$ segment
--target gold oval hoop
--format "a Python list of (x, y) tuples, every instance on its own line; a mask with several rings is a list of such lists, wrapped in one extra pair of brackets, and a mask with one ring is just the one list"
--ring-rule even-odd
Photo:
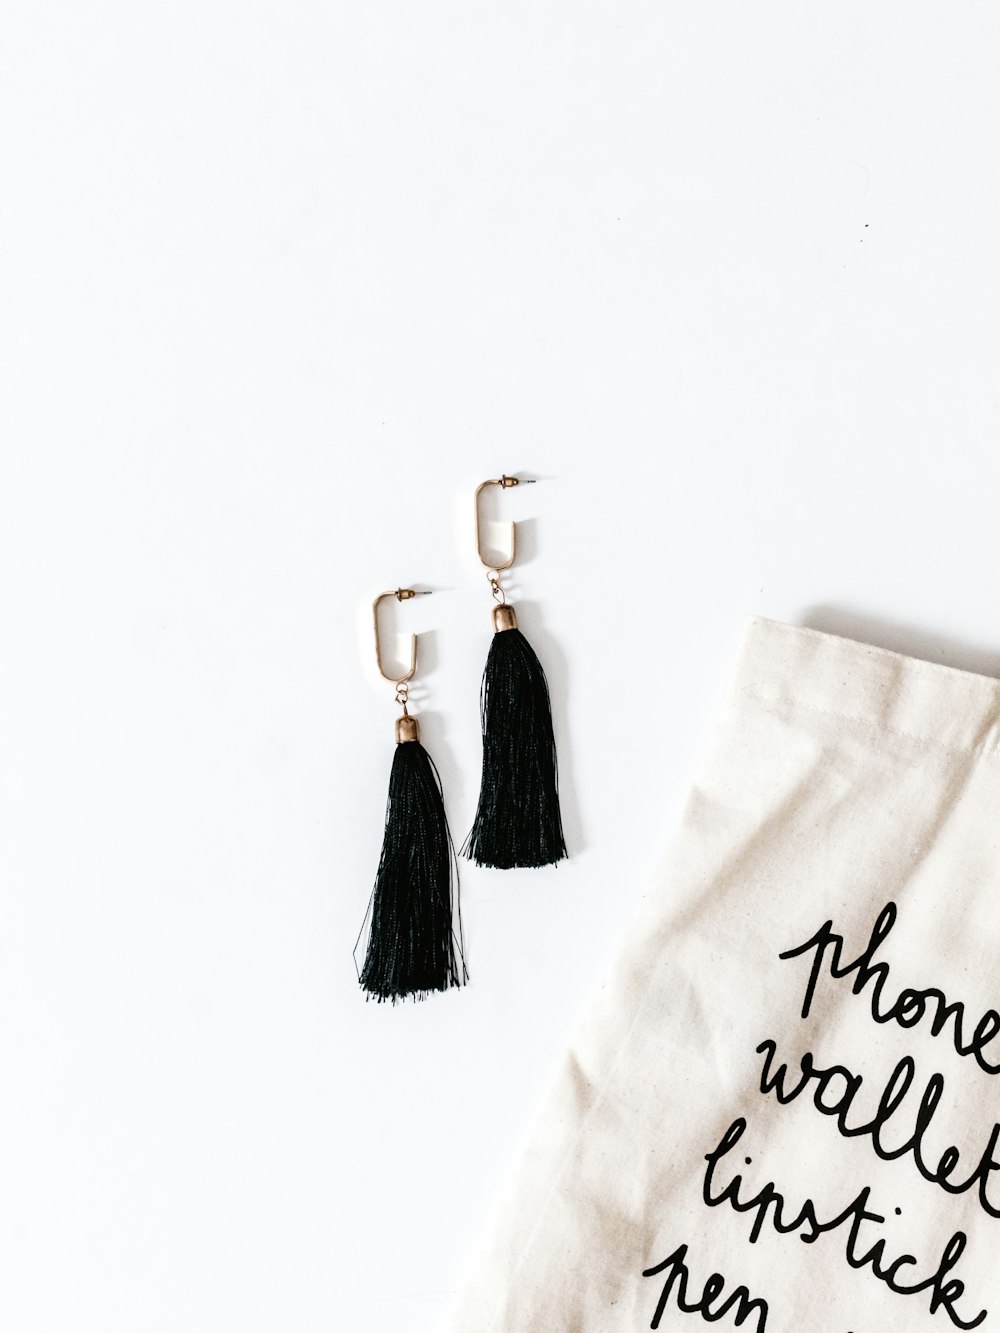
[(516, 524), (512, 521), (509, 526), (510, 542), (510, 556), (504, 563), (498, 563), (485, 557), (482, 547), (482, 529), (480, 509), (480, 496), (484, 489), (490, 486), (497, 486), (506, 489), (522, 484), (533, 484), (532, 479), (521, 479), (504, 474), (498, 479), (488, 479), (478, 486), (475, 493), (475, 528), (478, 558), (487, 570), (499, 573), (508, 569), (513, 565), (516, 554)]
[(429, 595), (429, 592), (418, 592), (412, 589), (399, 588), (395, 590), (382, 593), (373, 601), (373, 622), (376, 660), (379, 673), (385, 680), (398, 686), (404, 686), (415, 674), (417, 662), (417, 636), (411, 633), (410, 654), (410, 668), (404, 676), (390, 675), (385, 671), (382, 660), (379, 621), (379, 606), (385, 599), (393, 598), (400, 602), (421, 595)]

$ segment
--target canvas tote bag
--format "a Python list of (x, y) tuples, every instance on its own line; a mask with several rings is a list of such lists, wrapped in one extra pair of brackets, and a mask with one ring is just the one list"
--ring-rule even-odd
[(633, 1333), (641, 1329), (693, 1330), (705, 1323), (771, 1333), (890, 1333), (1000, 1325), (1000, 682), (811, 630), (757, 618), (747, 622), (733, 685), (707, 761), (691, 792), (665, 865), (616, 968), (568, 1054), (478, 1278), (460, 1300), (459, 1333)]

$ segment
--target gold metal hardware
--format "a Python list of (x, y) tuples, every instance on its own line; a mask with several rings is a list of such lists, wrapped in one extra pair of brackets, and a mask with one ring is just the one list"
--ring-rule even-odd
[(487, 575), (493, 597), (500, 605), (504, 605), (506, 601), (506, 595), (499, 581), (499, 574), (497, 570), (491, 568), (487, 570)]
[(407, 683), (415, 674), (417, 662), (417, 635), (411, 634), (409, 670), (402, 676), (389, 675), (384, 669), (381, 650), (379, 619), (379, 606), (385, 599), (394, 598), (400, 602), (420, 595), (430, 595), (429, 591), (417, 591), (405, 588), (398, 589), (380, 594), (373, 602), (373, 617), (375, 648), (377, 665), (380, 675), (387, 681), (396, 685), (396, 701), (402, 705), (405, 715), (407, 702)]
[(395, 725), (395, 738), (397, 744), (419, 741), (419, 724), (417, 718), (405, 714), (397, 719)]
[[(522, 479), (504, 474), (498, 479), (490, 479), (483, 482), (477, 487), (475, 494), (475, 520), (477, 551), (480, 560), (490, 576), (491, 587), (496, 582), (495, 576), (513, 565), (516, 554), (516, 524), (512, 521), (509, 526), (510, 542), (510, 557), (503, 563), (494, 563), (484, 556), (482, 546), (482, 529), (480, 509), (480, 496), (484, 489), (490, 486), (498, 486), (505, 490), (521, 484), (534, 484), (534, 479)], [(497, 582), (493, 592), (495, 597), (499, 586)]]

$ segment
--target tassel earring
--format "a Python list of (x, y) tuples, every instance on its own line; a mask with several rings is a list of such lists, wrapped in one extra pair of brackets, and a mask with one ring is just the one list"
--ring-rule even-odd
[(358, 977), (363, 990), (378, 1001), (425, 997), (431, 993), (463, 985), (468, 980), (464, 961), (456, 859), (444, 808), (440, 776), (420, 741), (418, 720), (408, 712), (408, 689), (417, 665), (417, 638), (412, 634), (409, 672), (398, 678), (385, 672), (380, 646), (379, 605), (390, 597), (401, 602), (425, 594), (402, 588), (379, 595), (373, 605), (376, 660), (380, 675), (395, 686), (396, 700), (403, 710), (395, 725), (396, 746), (391, 770), (383, 844), (371, 901), (355, 947), (355, 957), (367, 924), (369, 931), (365, 960)]
[(505, 476), (483, 482), (475, 492), (477, 552), (486, 572), (496, 605), (493, 611), (494, 634), (481, 686), (481, 716), (483, 751), (481, 789), (474, 823), (461, 852), (479, 865), (496, 868), (539, 867), (567, 858), (559, 804), (557, 764), (547, 680), (538, 658), (517, 625), (517, 618), (500, 583), (500, 574), (512, 567), (516, 553), (516, 524), (510, 524), (510, 555), (504, 564), (491, 564), (483, 554), (479, 498), (486, 487), (497, 486), (504, 490), (522, 483), (518, 478)]

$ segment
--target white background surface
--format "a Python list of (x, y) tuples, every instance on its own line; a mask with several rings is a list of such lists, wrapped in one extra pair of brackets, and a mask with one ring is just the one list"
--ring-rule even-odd
[[(0, 926), (0, 1324), (11, 1333), (176, 1333), (440, 1330), (550, 1075), (660, 859), (720, 705), (745, 614), (797, 621), (979, 671), (1000, 671), (997, 517), (1000, 19), (991, 3), (527, 4), (163, 3), (9, 4), (0, 54), (3, 442), (0, 524), (2, 875)], [(398, 634), (420, 631), (422, 733), (442, 772), (455, 837), (468, 829), (479, 783), (478, 686), (490, 638), (490, 593), (473, 559), (470, 504), (475, 484), (504, 470), (546, 479), (503, 498), (502, 516), (524, 520), (512, 598), (551, 678), (571, 860), (553, 872), (462, 871), (471, 986), (415, 1007), (364, 1004), (350, 957), (377, 863), (395, 707), (372, 673), (368, 604), (377, 591), (413, 581), (440, 594), (396, 609)]]

